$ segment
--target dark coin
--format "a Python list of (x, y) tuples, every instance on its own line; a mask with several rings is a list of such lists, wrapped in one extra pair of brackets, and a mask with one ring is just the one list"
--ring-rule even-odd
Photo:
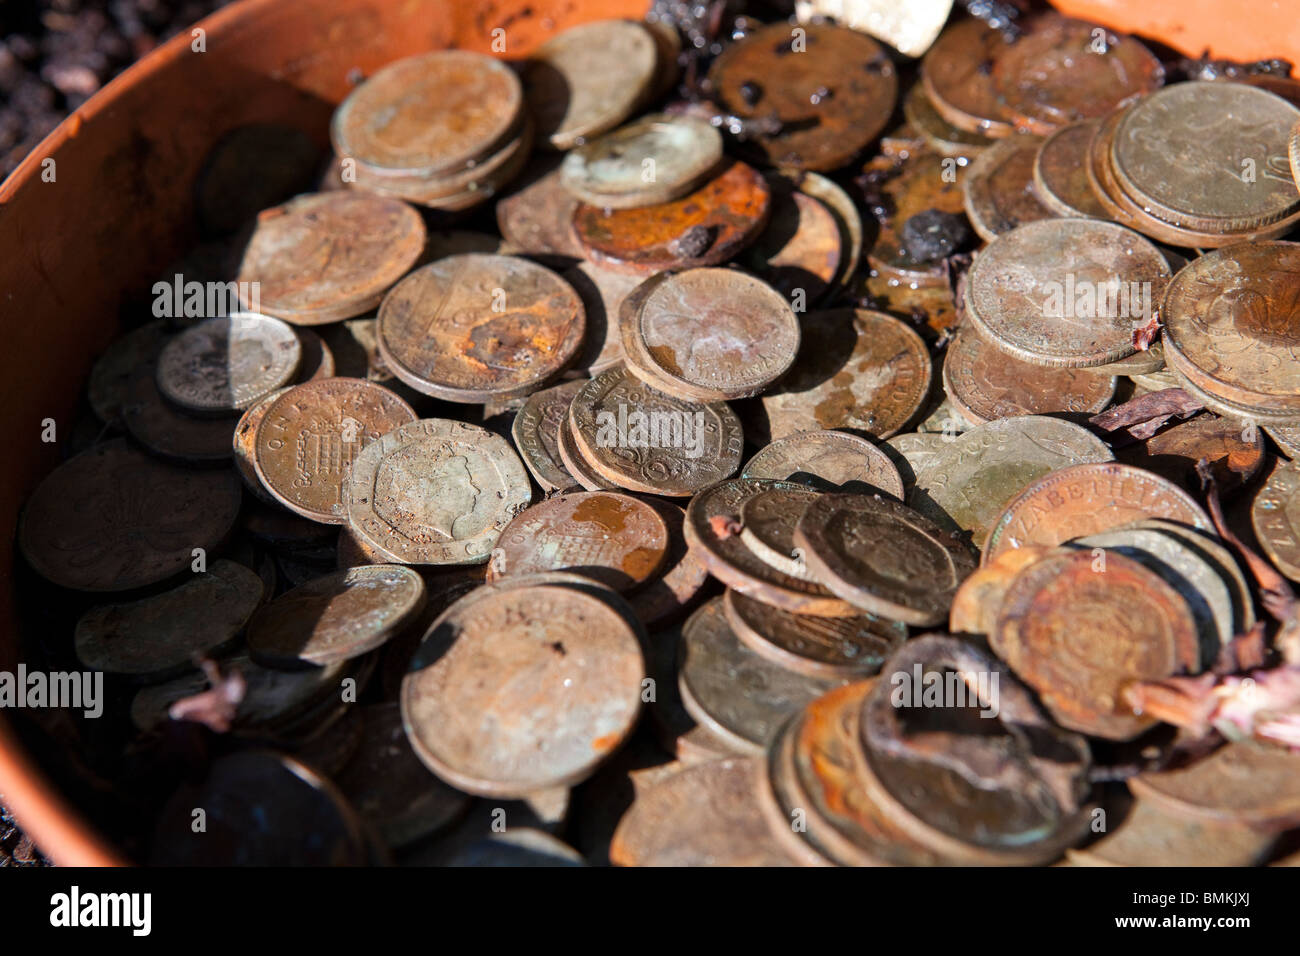
[(879, 187), (881, 202), (889, 212), (877, 215), (878, 227), (875, 239), (868, 251), (868, 261), (879, 272), (906, 285), (948, 287), (947, 267), (941, 257), (918, 258), (910, 247), (905, 231), (908, 223), (918, 216), (932, 211), (960, 216), (964, 211), (963, 184), (967, 171), (954, 160), (923, 149), (898, 162), (882, 156), (870, 161), (865, 168), (868, 174), (875, 172), (886, 176)]
[(1053, 213), (1039, 201), (1033, 187), (1033, 174), (1035, 162), (1042, 140), (1036, 137), (1015, 136), (996, 143), (977, 157), (966, 171), (963, 183), (964, 208), (976, 232), (987, 242), (991, 242), (998, 236), (1026, 223), (1052, 218)]
[(1086, 120), (1063, 127), (1044, 139), (1035, 158), (1033, 180), (1037, 196), (1041, 202), (1057, 215), (1068, 217), (1099, 218), (1110, 218), (1106, 209), (1097, 198), (1090, 184), (1087, 169), (1090, 145), (1097, 127), (1097, 120)]
[(200, 418), (184, 413), (164, 398), (158, 389), (153, 368), (145, 367), (138, 371), (120, 408), (122, 423), (133, 438), (154, 455), (182, 464), (222, 465), (232, 457), (232, 436), (237, 428), (234, 417), (216, 418)]
[(942, 33), (924, 57), (920, 69), (921, 82), (929, 100), (944, 119), (959, 129), (995, 138), (1006, 137), (1015, 131), (1004, 116), (993, 76), (993, 65), (1008, 45), (1000, 33), (979, 20), (973, 18), (956, 22)]
[(565, 468), (559, 453), (559, 432), (566, 426), (569, 406), (574, 396), (588, 381), (581, 379), (533, 393), (516, 415), (511, 432), (515, 445), (524, 463), (544, 491), (561, 490), (577, 485), (576, 479)]

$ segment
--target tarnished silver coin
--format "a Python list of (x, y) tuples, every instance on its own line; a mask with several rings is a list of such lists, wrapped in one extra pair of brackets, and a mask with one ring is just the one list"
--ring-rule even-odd
[(220, 415), (244, 409), (291, 382), (297, 372), (302, 353), (301, 345), (292, 328), (281, 320), (257, 313), (237, 312), (228, 316), (208, 319), (179, 334), (162, 349), (158, 359), (156, 378), (159, 390), (170, 402), (194, 414)]
[(653, 114), (616, 129), (570, 152), (560, 166), (561, 182), (567, 190), (583, 202), (603, 208), (632, 208), (670, 201), (688, 193), (704, 179), (722, 159), (723, 142), (720, 132), (704, 120), (684, 115)]
[(866, 439), (848, 432), (822, 430), (796, 433), (775, 441), (758, 452), (742, 469), (741, 478), (762, 478), (795, 481), (823, 490), (864, 491), (880, 490), (901, 499), (903, 495), (903, 479), (893, 461), (878, 446)]

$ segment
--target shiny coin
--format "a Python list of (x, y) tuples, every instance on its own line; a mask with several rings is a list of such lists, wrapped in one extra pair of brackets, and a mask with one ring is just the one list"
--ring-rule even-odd
[(361, 315), (377, 306), (386, 291), (415, 264), (423, 249), (426, 233), (421, 216), (403, 202), (360, 191), (350, 190), (301, 196), (259, 214), (257, 226), (244, 251), (238, 277), (243, 305), (252, 308), (254, 297), (263, 312), (296, 324), (311, 325), (332, 322)]
[(1163, 478), (1133, 466), (1110, 462), (1074, 465), (1054, 471), (1025, 486), (1022, 492), (1008, 502), (983, 545), (984, 561), (989, 561), (1005, 550), (1034, 544), (1055, 545), (1076, 538), (1149, 518), (1174, 520), (1208, 532), (1214, 528), (1208, 516), (1187, 493)]
[(115, 423), (121, 421), (122, 407), (130, 391), (133, 381), (140, 371), (154, 366), (159, 354), (173, 334), (166, 320), (159, 319), (134, 329), (114, 341), (94, 363), (87, 386), (87, 397), (92, 410), (104, 423)]
[(683, 401), (645, 385), (620, 366), (595, 377), (576, 394), (569, 409), (571, 433), (580, 456), (600, 478), (632, 491), (673, 496), (687, 496), (734, 473), (739, 466), (743, 440), (739, 419), (724, 402), (706, 404)]
[[(462, 790), (489, 796), (515, 796), (584, 779), (631, 731), (639, 710), (644, 666), (636, 635), (620, 615), (602, 600), (566, 587), (532, 586), (468, 596), (450, 607), (431, 627), (401, 687), (402, 718), (417, 755), (440, 777)], [(502, 687), (518, 687), (519, 693), (501, 694)]]
[(1033, 171), (1036, 157), (1042, 141), (1036, 137), (1016, 136), (996, 143), (976, 158), (966, 172), (963, 183), (964, 208), (976, 232), (986, 241), (991, 242), (998, 236), (1026, 223), (1052, 218), (1054, 214), (1041, 203), (1033, 189)]
[(841, 309), (807, 314), (802, 317), (800, 349), (792, 368), (782, 381), (761, 398), (768, 425), (767, 436), (773, 441), (798, 432), (825, 429), (847, 429), (883, 438), (902, 430), (918, 414), (929, 392), (933, 371), (929, 350), (919, 335), (901, 321), (883, 313), (866, 310)]
[(1218, 824), (1166, 811), (1151, 801), (1143, 799), (1137, 801), (1122, 822), (1099, 840), (1081, 849), (1068, 849), (1068, 859), (1075, 866), (1188, 867), (1239, 867), (1256, 865), (1265, 858), (1276, 837), (1271, 832), (1237, 824)]
[(364, 447), (398, 426), (415, 419), (415, 413), (408, 404), (387, 389), (359, 379), (335, 378), (295, 386), (280, 396), (266, 412), (256, 431), (254, 465), (260, 482), (281, 504), (309, 519), (329, 524), (342, 524), (346, 521), (343, 487), (351, 465)]
[(387, 295), (379, 311), (378, 345), (386, 365), (406, 384), (421, 392), (452, 401), (474, 403), (527, 396), (572, 361), (582, 343), (585, 330), (583, 306), (574, 289), (549, 269), (517, 257), (470, 253), (443, 258), (408, 275)]
[(264, 583), (254, 572), (230, 560), (218, 559), (205, 571), (171, 590), (127, 604), (99, 606), (87, 612), (77, 622), (74, 641), (77, 658), (87, 667), (151, 682), (165, 679), (191, 669), (196, 655), (213, 656), (235, 639), (264, 596)]
[(1159, 806), (1169, 813), (1225, 823), (1243, 823), (1279, 829), (1294, 826), (1300, 818), (1300, 755), (1273, 744), (1244, 740), (1226, 744), (1210, 755), (1183, 768), (1139, 775), (1128, 782), (1138, 798)]
[(968, 275), (967, 315), (995, 346), (1036, 364), (1075, 367), (1106, 364), (1134, 353), (1133, 332), (1148, 322), (1160, 302), (1171, 271), (1158, 249), (1138, 234), (1113, 223), (1091, 220), (1062, 219), (1026, 224), (996, 239), (978, 256)]
[(516, 415), (511, 432), (516, 447), (525, 465), (544, 491), (570, 488), (577, 484), (576, 479), (565, 469), (560, 457), (558, 445), (560, 429), (566, 426), (569, 406), (574, 396), (586, 383), (586, 379), (581, 379), (533, 393)]
[(424, 602), (424, 586), (420, 575), (408, 568), (395, 565), (368, 565), (326, 575), (292, 589), (259, 611), (248, 624), (247, 640), (252, 658), (268, 666), (295, 666), (303, 662), (324, 666), (357, 657), (379, 646), (419, 614)]
[(882, 491), (900, 500), (903, 495), (903, 482), (898, 469), (888, 456), (870, 441), (850, 433), (830, 430), (795, 433), (767, 445), (742, 468), (741, 477), (786, 480), (802, 483), (819, 489), (864, 492)]
[(1251, 521), (1260, 545), (1273, 563), (1286, 577), (1300, 582), (1300, 467), (1294, 463), (1278, 461), (1265, 484), (1256, 494), (1251, 509)]
[(722, 159), (722, 138), (718, 130), (702, 120), (694, 117), (652, 114), (604, 135), (576, 149), (565, 157), (560, 170), (562, 184), (582, 202), (608, 209), (632, 208), (668, 202), (692, 191)]
[(196, 417), (182, 411), (163, 397), (158, 388), (154, 370), (148, 366), (139, 370), (121, 406), (122, 423), (132, 438), (152, 454), (179, 464), (212, 466), (227, 463), (232, 455), (231, 438), (237, 421), (232, 417)]
[(573, 229), (584, 256), (599, 265), (622, 272), (649, 275), (668, 269), (716, 265), (731, 259), (758, 237), (770, 215), (770, 188), (761, 174), (744, 163), (732, 161), (718, 168), (711, 177), (693, 191), (673, 201), (635, 209), (612, 210), (580, 203), (573, 214)]
[(1000, 33), (979, 20), (972, 18), (956, 22), (942, 33), (924, 57), (920, 69), (921, 83), (929, 100), (944, 119), (959, 129), (994, 138), (1002, 138), (1015, 132), (1013, 126), (1005, 119), (993, 77), (992, 67), (997, 57), (1006, 50), (1007, 44)]
[(507, 525), (496, 542), (488, 575), (489, 581), (542, 571), (568, 570), (588, 576), (626, 592), (646, 583), (662, 567), (669, 547), (669, 528), (653, 506), (628, 495), (605, 492), (579, 492), (554, 497), (524, 510)]
[(793, 537), (813, 578), (847, 601), (874, 614), (916, 625), (930, 625), (944, 620), (958, 585), (977, 567), (977, 558), (970, 546), (955, 535), (936, 526), (919, 513), (895, 501), (876, 495), (825, 494), (809, 505), (800, 517)]
[(796, 30), (784, 22), (758, 28), (725, 48), (709, 69), (709, 82), (718, 100), (729, 113), (745, 118), (776, 118), (781, 131), (744, 144), (770, 164), (823, 171), (841, 168), (881, 132), (893, 111), (898, 91), (897, 75), (885, 50), (871, 38), (850, 28), (812, 23)]
[(1090, 184), (1087, 169), (1090, 145), (1096, 130), (1096, 120), (1086, 120), (1063, 127), (1044, 139), (1040, 146), (1034, 162), (1033, 180), (1037, 198), (1056, 215), (1073, 218), (1110, 218), (1105, 208), (1097, 198)]
[(638, 299), (635, 309), (629, 299), (620, 318), (624, 350), (631, 371), (660, 391), (705, 402), (740, 398), (757, 394), (787, 371), (794, 362), (800, 339), (800, 323), (784, 298), (764, 282), (731, 269), (693, 269), (656, 279)]
[(620, 273), (583, 261), (562, 273), (562, 277), (573, 287), (583, 301), (586, 318), (586, 332), (582, 350), (569, 369), (564, 376), (588, 378), (620, 364), (625, 358), (621, 339), (619, 317), (623, 303), (630, 293), (642, 283), (642, 277)]
[(394, 428), (358, 454), (352, 463), (343, 503), (349, 528), (361, 543), (394, 562), (410, 564), (474, 564), (486, 562), (501, 530), (530, 503), (532, 492), (525, 469), (507, 441), (477, 426), (445, 419), (423, 419)]
[(290, 326), (275, 318), (251, 312), (238, 312), (229, 316), (209, 319), (182, 332), (164, 346), (158, 358), (156, 378), (160, 393), (175, 405), (193, 414), (221, 415), (246, 408), (290, 382), (297, 373), (302, 354), (301, 344)]
[(87, 591), (122, 591), (158, 583), (191, 567), (196, 547), (210, 553), (219, 547), (234, 525), (240, 505), (239, 481), (232, 471), (199, 471), (172, 466), (134, 450), (124, 439), (101, 443), (62, 464), (44, 479), (28, 501), (19, 521), (17, 540), (24, 557), (40, 575), (60, 586)]

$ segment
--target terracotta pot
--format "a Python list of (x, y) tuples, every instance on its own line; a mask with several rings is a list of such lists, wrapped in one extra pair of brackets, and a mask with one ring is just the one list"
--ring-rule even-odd
[[(7, 340), (0, 354), (0, 390), (5, 410), (0, 438), (10, 454), (0, 481), (0, 518), (12, 542), (19, 508), (39, 479), (57, 463), (56, 446), (39, 441), (42, 419), (54, 417), (62, 434), (71, 433), (72, 413), (92, 360), (117, 335), (116, 318), (126, 295), (141, 289), (196, 240), (192, 186), (206, 152), (226, 130), (249, 122), (274, 121), (298, 126), (326, 145), (329, 114), (350, 89), (349, 74), (369, 75), (388, 61), (433, 49), (455, 47), (491, 52), (494, 38), (505, 39), (504, 57), (522, 57), (550, 34), (580, 22), (608, 17), (643, 17), (650, 0), (244, 0), (220, 11), (152, 53), (106, 87), (54, 131), (0, 187), (0, 300)], [(124, 863), (123, 857), (90, 827), (42, 774), (0, 714), (0, 793), (27, 832), (54, 861), (68, 866)], [(0, 671), (15, 666), (12, 548), (0, 551)]]

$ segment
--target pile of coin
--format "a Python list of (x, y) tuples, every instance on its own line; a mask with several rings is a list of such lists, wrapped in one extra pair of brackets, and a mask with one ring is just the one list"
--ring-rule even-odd
[(1300, 577), (1300, 397), (1299, 244), (1287, 241), (1300, 201), (1284, 155), (1300, 112), (1250, 81), (1176, 82), (1140, 41), (1049, 12), (1019, 19), (1012, 37), (962, 15), (857, 20), (834, 4), (799, 3), (799, 19), (762, 24), (729, 11), (675, 26), (662, 3), (647, 21), (599, 20), (559, 33), (515, 63), (468, 51), (434, 51), (390, 64), (361, 82), (333, 115), (330, 157), (315, 157), (299, 131), (257, 125), (222, 136), (197, 185), (205, 239), (157, 284), (173, 305), (112, 343), (90, 372), (86, 420), (58, 433), (67, 458), (31, 493), (19, 525), (20, 607), (37, 622), (42, 657), (107, 675), (114, 736), (58, 727), (61, 742), (134, 805), (165, 809), (117, 836), (154, 862), (458, 865), (999, 865), (1268, 863), (1300, 826), (1297, 757), (1277, 740), (1296, 703), (1280, 689), (1256, 704), (1239, 687), (1289, 688), (1300, 659), (1288, 646), (1284, 576)]

